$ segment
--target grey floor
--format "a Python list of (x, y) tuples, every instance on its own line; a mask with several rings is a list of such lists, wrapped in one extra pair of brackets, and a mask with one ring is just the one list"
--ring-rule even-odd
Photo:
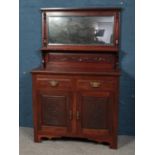
[(109, 147), (105, 145), (91, 142), (80, 141), (70, 140), (52, 140), (42, 141), (42, 143), (34, 143), (33, 140), (33, 132), (32, 128), (25, 128), (21, 127), (19, 131), (20, 131), (19, 134), (20, 139), (19, 140), (20, 144), (20, 148), (19, 155), (134, 155), (135, 149), (135, 144), (134, 137), (128, 136), (119, 136), (118, 141), (118, 149), (116, 150), (109, 149)]

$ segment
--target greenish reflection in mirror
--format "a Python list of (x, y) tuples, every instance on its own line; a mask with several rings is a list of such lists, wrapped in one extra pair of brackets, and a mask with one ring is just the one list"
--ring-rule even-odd
[(56, 16), (49, 16), (47, 21), (48, 25), (48, 45), (59, 44), (71, 44), (82, 45), (80, 44), (89, 45), (113, 45), (114, 22), (114, 16), (103, 16), (105, 17), (99, 16), (88, 16), (84, 17), (78, 16), (71, 17), (73, 16), (62, 16), (64, 17)]

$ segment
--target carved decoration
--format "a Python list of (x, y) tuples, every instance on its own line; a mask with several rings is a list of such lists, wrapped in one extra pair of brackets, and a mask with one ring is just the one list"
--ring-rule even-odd
[(110, 55), (68, 55), (62, 54), (64, 55), (49, 54), (49, 61), (56, 62), (54, 61), (59, 62), (57, 61), (62, 62), (68, 62), (66, 61), (71, 62), (105, 62), (109, 63), (114, 62), (114, 58), (113, 56), (109, 54)]

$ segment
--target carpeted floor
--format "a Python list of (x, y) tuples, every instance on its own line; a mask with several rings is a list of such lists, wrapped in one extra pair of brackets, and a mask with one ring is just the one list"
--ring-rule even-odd
[(20, 148), (19, 155), (134, 155), (135, 149), (134, 151), (135, 147), (134, 137), (128, 136), (119, 136), (118, 143), (118, 149), (116, 150), (109, 149), (109, 147), (105, 145), (101, 144), (99, 144), (87, 141), (88, 142), (84, 141), (66, 140), (52, 140), (42, 141), (42, 143), (34, 143), (33, 140), (33, 129), (31, 128), (25, 128), (21, 127), (20, 130), (19, 136), (20, 138), (19, 140), (20, 144)]

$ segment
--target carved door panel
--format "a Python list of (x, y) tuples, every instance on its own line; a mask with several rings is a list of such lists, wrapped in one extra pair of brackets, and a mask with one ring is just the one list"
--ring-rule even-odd
[(66, 133), (70, 131), (71, 129), (72, 110), (72, 108), (71, 101), (72, 97), (71, 93), (62, 91), (40, 91), (39, 94), (39, 119), (40, 117), (39, 126), (41, 131), (47, 131), (57, 133)]
[(81, 134), (92, 135), (105, 135), (105, 134), (109, 135), (112, 127), (111, 128), (112, 120), (112, 101), (113, 97), (111, 92), (106, 91), (104, 92), (83, 92), (79, 93), (77, 109), (78, 109), (77, 114), (79, 131)]

